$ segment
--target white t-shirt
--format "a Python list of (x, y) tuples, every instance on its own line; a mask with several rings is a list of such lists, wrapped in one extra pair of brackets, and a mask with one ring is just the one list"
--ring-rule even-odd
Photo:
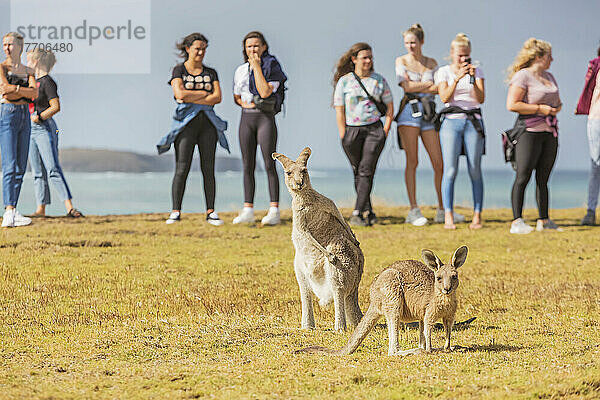
[[(249, 89), (249, 82), (250, 70), (249, 63), (247, 62), (238, 67), (234, 73), (233, 92), (234, 95), (240, 95), (243, 102), (248, 103), (253, 103), (253, 95)], [(272, 86), (274, 92), (278, 89), (280, 82), (276, 81), (268, 82), (268, 84)]]
[[(466, 110), (477, 108), (481, 105), (476, 98), (473, 87), (470, 83), (470, 76), (467, 75), (460, 79), (453, 94), (453, 95), (445, 105), (447, 107), (452, 106), (456, 106)], [(438, 84), (445, 81), (449, 86), (455, 81), (456, 75), (452, 71), (449, 64), (439, 68), (435, 74), (435, 83)], [(475, 67), (475, 79), (484, 79), (483, 71), (479, 67)], [(449, 114), (445, 117), (452, 119), (462, 119), (466, 118), (466, 114)]]

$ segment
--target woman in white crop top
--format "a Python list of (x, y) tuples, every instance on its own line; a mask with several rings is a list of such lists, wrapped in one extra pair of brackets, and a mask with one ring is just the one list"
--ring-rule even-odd
[[(398, 84), (403, 88), (405, 95), (400, 104), (400, 108), (396, 116), (398, 140), (406, 155), (405, 182), (410, 205), (410, 209), (405, 222), (417, 226), (423, 226), (428, 222), (419, 209), (416, 197), (416, 168), (418, 164), (418, 140), (420, 136), (429, 156), (434, 172), (434, 183), (438, 200), (438, 212), (434, 218), (435, 222), (444, 222), (444, 215), (441, 191), (441, 184), (443, 169), (442, 155), (440, 145), (439, 136), (432, 123), (424, 120), (422, 101), (431, 101), (437, 92), (434, 82), (434, 72), (437, 67), (436, 59), (425, 57), (422, 53), (422, 47), (424, 43), (424, 32), (420, 24), (415, 24), (403, 33), (404, 45), (408, 53), (396, 59), (395, 68)], [(409, 104), (407, 95), (413, 95), (422, 100), (413, 104)], [(417, 116), (418, 112), (422, 116)]]

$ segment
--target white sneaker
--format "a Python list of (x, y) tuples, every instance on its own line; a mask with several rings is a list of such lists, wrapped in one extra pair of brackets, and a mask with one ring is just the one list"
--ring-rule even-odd
[[(445, 223), (445, 211), (442, 209), (437, 209), (436, 214), (434, 218), (434, 222), (437, 223)], [(453, 212), (454, 222), (457, 223), (461, 223), (465, 221), (465, 216), (456, 212)]]
[(415, 226), (423, 226), (428, 223), (427, 222), (427, 218), (425, 218), (422, 214), (420, 209), (418, 208), (414, 208), (409, 211), (409, 212), (406, 218), (405, 223), (414, 225)]
[(15, 227), (14, 217), (15, 213), (15, 209), (6, 209), (3, 215), (2, 223), (1, 226), (4, 227)]
[(180, 221), (180, 212), (179, 212), (176, 211), (171, 213), (166, 221), (166, 224), (172, 224)]
[(31, 224), (32, 221), (31, 218), (23, 216), (19, 211), (15, 209), (14, 212), (14, 225), (15, 227), (20, 226), (25, 226)]
[(515, 234), (526, 234), (531, 233), (534, 229), (534, 228), (525, 223), (525, 222), (522, 218), (518, 218), (511, 223), (510, 233)]
[(278, 207), (270, 207), (268, 212), (266, 216), (262, 218), (261, 222), (263, 226), (264, 225), (276, 225), (280, 223), (280, 212)]
[(244, 207), (243, 209), (238, 216), (233, 219), (233, 224), (250, 223), (254, 223), (255, 221), (253, 208), (249, 207)]
[(214, 226), (220, 226), (224, 225), (224, 221), (220, 219), (217, 213), (217, 212), (214, 211), (207, 215), (206, 219), (208, 223)]
[(562, 228), (558, 226), (555, 222), (550, 219), (548, 219), (545, 223), (541, 220), (537, 220), (536, 229), (539, 232), (546, 230), (552, 230), (558, 232), (562, 232), (563, 230)]

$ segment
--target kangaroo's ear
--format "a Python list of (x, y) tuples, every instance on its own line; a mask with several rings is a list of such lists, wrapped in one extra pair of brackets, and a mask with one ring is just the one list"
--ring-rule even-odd
[(434, 271), (438, 271), (436, 270), (443, 265), (441, 261), (431, 250), (425, 249), (423, 250), (422, 251), (422, 259), (425, 264), (431, 269)]
[(280, 162), (284, 168), (286, 170), (293, 165), (294, 162), (286, 156), (282, 154), (275, 152), (272, 153), (272, 158)]
[(311, 150), (309, 147), (305, 147), (298, 157), (296, 161), (297, 164), (302, 164), (300, 165), (306, 166), (307, 162), (308, 159), (311, 154)]
[(461, 247), (457, 249), (454, 253), (452, 257), (452, 261), (451, 262), (454, 267), (454, 268), (458, 268), (463, 265), (466, 260), (468, 252), (468, 247), (466, 246), (461, 246)]

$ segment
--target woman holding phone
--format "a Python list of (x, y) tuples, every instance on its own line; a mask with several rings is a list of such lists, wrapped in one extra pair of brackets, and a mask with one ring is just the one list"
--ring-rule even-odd
[(481, 171), (481, 159), (484, 152), (485, 140), (483, 124), (480, 107), (485, 98), (484, 77), (481, 68), (474, 66), (471, 61), (471, 42), (465, 34), (459, 32), (451, 43), (450, 54), (452, 63), (439, 68), (435, 76), (441, 101), (445, 103), (446, 108), (439, 112), (443, 117), (440, 129), (440, 138), (444, 167), (444, 172), (442, 180), (442, 196), (445, 212), (445, 229), (456, 229), (454, 214), (454, 184), (458, 169), (459, 156), (464, 148), (467, 159), (468, 170), (472, 185), (473, 207), (473, 216), (469, 229), (478, 229), (482, 227), (483, 182)]

